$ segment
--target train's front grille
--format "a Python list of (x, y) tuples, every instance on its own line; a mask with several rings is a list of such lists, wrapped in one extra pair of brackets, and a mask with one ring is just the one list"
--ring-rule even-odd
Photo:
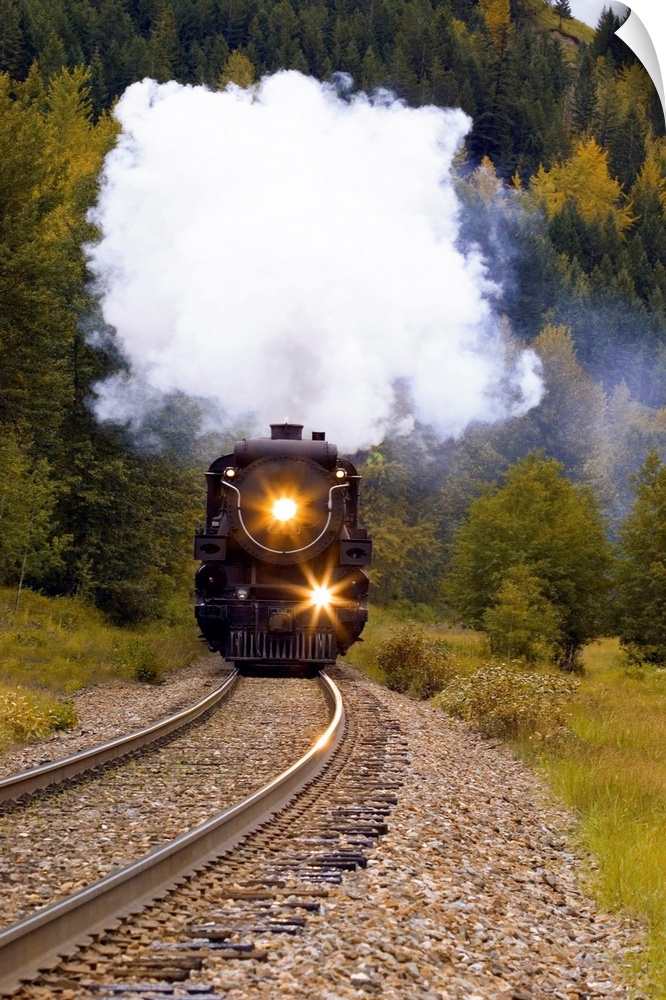
[(228, 650), (225, 654), (228, 659), (237, 660), (260, 660), (292, 662), (333, 662), (336, 657), (335, 636), (333, 630), (311, 630), (281, 635), (246, 629), (230, 629)]

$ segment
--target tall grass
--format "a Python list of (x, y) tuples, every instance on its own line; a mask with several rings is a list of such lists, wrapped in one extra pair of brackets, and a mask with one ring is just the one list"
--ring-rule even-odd
[(560, 19), (550, 6), (544, 5), (543, 9), (539, 13), (539, 21), (541, 29), (561, 31), (563, 35), (568, 36), (573, 39), (590, 44), (593, 41), (595, 30), (583, 22), (576, 19), (569, 19), (563, 18), (560, 27)]
[(19, 612), (15, 612), (15, 591), (0, 587), (0, 749), (43, 736), (51, 730), (76, 724), (76, 716), (67, 696), (84, 687), (116, 678), (157, 683), (169, 672), (193, 660), (202, 651), (186, 609), (173, 615), (171, 623), (155, 622), (138, 629), (126, 630), (109, 625), (98, 611), (82, 601), (72, 598), (48, 598), (24, 590)]
[(603, 906), (616, 910), (624, 910), (645, 924), (647, 932), (647, 948), (640, 960), (642, 967), (638, 969), (650, 996), (666, 1000), (666, 671), (629, 667), (613, 639), (589, 646), (585, 654), (585, 672), (570, 724), (574, 736), (560, 752), (542, 752), (536, 760), (562, 799), (575, 809), (581, 820), (581, 839), (599, 862), (592, 888)]
[[(622, 655), (617, 640), (607, 639), (589, 645), (583, 654), (584, 673), (577, 679), (575, 695), (566, 704), (566, 723), (570, 735), (558, 740), (520, 739), (518, 731), (507, 733), (512, 750), (544, 774), (558, 797), (578, 814), (581, 845), (595, 857), (589, 885), (601, 908), (626, 914), (645, 928), (645, 940), (628, 975), (640, 984), (642, 995), (659, 1000), (666, 1000), (666, 670), (635, 667)], [(423, 624), (431, 639), (453, 653), (458, 673), (435, 701), (449, 710), (456, 700), (465, 702), (456, 713), (477, 723), (475, 699), (479, 698), (480, 680), (499, 666), (488, 667), (489, 647), (483, 634)], [(405, 619), (385, 609), (373, 609), (363, 645), (353, 647), (348, 658), (380, 682), (387, 681), (377, 666), (377, 654)], [(503, 665), (515, 671), (520, 680), (520, 664)], [(542, 667), (538, 674), (552, 678), (552, 672)], [(495, 700), (501, 701), (502, 690), (495, 689)]]

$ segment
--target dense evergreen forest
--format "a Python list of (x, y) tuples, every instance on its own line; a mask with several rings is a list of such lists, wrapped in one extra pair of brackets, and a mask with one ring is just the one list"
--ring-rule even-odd
[(666, 149), (662, 108), (646, 71), (614, 34), (621, 22), (606, 9), (595, 31), (571, 19), (567, 3), (544, 0), (11, 0), (0, 0), (0, 478), (0, 575), (8, 583), (88, 596), (120, 622), (169, 612), (173, 596), (188, 589), (191, 533), (201, 505), (201, 472), (213, 446), (197, 436), (197, 403), (177, 396), (167, 400), (139, 442), (126, 427), (96, 424), (88, 407), (95, 381), (125, 365), (109, 340), (102, 345), (86, 335), (98, 325), (82, 246), (95, 235), (86, 221), (104, 156), (114, 141), (113, 102), (129, 84), (146, 76), (221, 87), (231, 80), (242, 85), (279, 68), (293, 68), (325, 80), (335, 72), (349, 73), (358, 89), (388, 88), (409, 105), (459, 106), (474, 122), (457, 167), (464, 245), (479, 245), (501, 290), (495, 304), (510, 343), (531, 345), (542, 358), (547, 391), (543, 403), (524, 417), (493, 427), (473, 425), (460, 440), (441, 443), (425, 427), (363, 455), (367, 517), (377, 540), (376, 598), (448, 607), (446, 580), (457, 531), (487, 483), (496, 483), (529, 452), (542, 452), (578, 488), (589, 490), (615, 539), (631, 503), (631, 479), (650, 455), (651, 483), (666, 491), (658, 461), (666, 455)]

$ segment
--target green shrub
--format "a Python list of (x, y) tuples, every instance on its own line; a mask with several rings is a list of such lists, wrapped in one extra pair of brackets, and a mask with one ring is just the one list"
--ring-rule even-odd
[(147, 641), (137, 638), (133, 638), (127, 642), (116, 645), (111, 658), (114, 665), (122, 674), (130, 679), (151, 684), (159, 684), (163, 680), (161, 663), (158, 654)]
[(383, 673), (388, 687), (396, 691), (424, 699), (429, 698), (443, 687), (455, 673), (456, 665), (451, 653), (438, 644), (431, 641), (423, 628), (410, 624), (402, 627), (395, 631), (377, 647), (376, 660)]
[(434, 704), (448, 713), (472, 723), (487, 735), (507, 739), (522, 739), (527, 738), (550, 741), (560, 738), (566, 733), (567, 705), (580, 685), (576, 678), (553, 673), (528, 673), (505, 664), (488, 664), (471, 675), (455, 678), (434, 700)]
[(56, 701), (49, 710), (49, 718), (53, 731), (59, 731), (68, 730), (74, 728), (78, 721), (78, 716), (75, 707), (71, 701)]

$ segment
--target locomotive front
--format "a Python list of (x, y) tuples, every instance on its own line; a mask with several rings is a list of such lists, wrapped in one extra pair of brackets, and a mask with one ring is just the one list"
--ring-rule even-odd
[(359, 522), (359, 477), (352, 463), (338, 457), (337, 448), (325, 441), (323, 433), (313, 433), (311, 442), (302, 440), (302, 425), (272, 424), (271, 437), (238, 441), (233, 452), (214, 461), (207, 474), (206, 530), (196, 533), (194, 554), (202, 563), (195, 575), (195, 614), (203, 638), (226, 659), (241, 665), (322, 665), (332, 662), (358, 639), (367, 619), (368, 576), (365, 570), (370, 562), (371, 541)]

